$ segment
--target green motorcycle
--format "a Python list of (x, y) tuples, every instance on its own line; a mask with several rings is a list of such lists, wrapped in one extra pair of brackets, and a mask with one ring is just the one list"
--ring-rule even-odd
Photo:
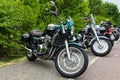
[[(68, 35), (69, 29), (67, 33), (65, 25), (68, 23), (65, 24), (62, 20), (59, 15), (58, 10), (54, 2), (52, 1), (50, 1), (50, 4), (51, 6), (56, 8), (56, 10), (54, 11), (46, 9), (52, 14), (55, 15), (60, 22), (60, 25), (53, 24), (49, 24), (46, 29), (45, 32), (42, 32), (38, 30), (33, 30), (28, 34), (23, 34), (22, 39), (23, 42), (27, 44), (23, 46), (26, 50), (26, 56), (29, 61), (34, 61), (39, 57), (40, 59), (47, 60), (53, 60), (55, 62), (55, 66), (58, 72), (62, 75), (69, 78), (74, 78), (79, 76), (84, 73), (87, 68), (88, 64), (88, 57), (84, 50), (81, 46), (76, 44), (77, 43), (70, 43), (69, 40)], [(71, 29), (70, 31), (72, 31)]]

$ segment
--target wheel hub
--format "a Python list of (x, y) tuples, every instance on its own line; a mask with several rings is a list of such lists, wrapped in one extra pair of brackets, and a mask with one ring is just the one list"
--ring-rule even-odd
[(71, 59), (69, 61), (66, 55), (66, 57), (64, 61), (65, 61), (65, 65), (68, 67), (72, 67), (70, 68), (74, 67), (76, 67), (74, 66), (78, 64), (77, 59), (77, 57), (72, 55), (71, 54)]
[(99, 49), (103, 49), (103, 46), (101, 45), (98, 46)]

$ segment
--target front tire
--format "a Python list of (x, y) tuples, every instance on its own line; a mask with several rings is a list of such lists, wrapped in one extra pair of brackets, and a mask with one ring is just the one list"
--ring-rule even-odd
[(90, 48), (94, 55), (95, 54), (97, 56), (105, 56), (109, 54), (112, 48), (111, 42), (110, 41), (106, 39), (100, 38), (100, 42), (101, 46), (98, 44), (97, 40), (95, 40), (91, 43)]
[(61, 48), (57, 53), (56, 57), (55, 58), (55, 65), (58, 72), (65, 77), (72, 78), (78, 77), (79, 76), (84, 73), (87, 68), (88, 64), (88, 57), (86, 53), (85, 53), (83, 49), (82, 50), (79, 46), (73, 45), (69, 45), (69, 48), (71, 56), (71, 61), (68, 60), (66, 49), (65, 47)]

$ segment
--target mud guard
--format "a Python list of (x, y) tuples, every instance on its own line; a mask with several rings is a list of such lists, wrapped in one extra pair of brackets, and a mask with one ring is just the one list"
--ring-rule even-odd
[[(101, 39), (105, 39), (110, 41), (110, 39), (104, 36), (98, 36), (100, 40)], [(94, 38), (89, 42), (89, 47), (93, 41), (97, 39), (96, 37)]]
[[(82, 48), (84, 48), (82, 44), (80, 43), (68, 43), (68, 45), (74, 45), (78, 46)], [(57, 48), (56, 52), (58, 52), (61, 48), (65, 47), (65, 44), (61, 45), (61, 46)]]

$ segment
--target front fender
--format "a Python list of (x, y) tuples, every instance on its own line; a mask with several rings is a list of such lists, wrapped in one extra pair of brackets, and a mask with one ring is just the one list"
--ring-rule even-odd
[[(110, 41), (110, 39), (104, 36), (98, 36), (100, 40), (101, 39), (105, 39)], [(90, 46), (92, 42), (97, 39), (96, 37), (92, 39), (91, 40), (89, 43)]]
[[(81, 43), (77, 43), (76, 42), (72, 43), (68, 43), (68, 45), (74, 45), (79, 47), (84, 48)], [(65, 47), (65, 44), (64, 44), (60, 46), (56, 49), (56, 53), (57, 52), (64, 47)]]

